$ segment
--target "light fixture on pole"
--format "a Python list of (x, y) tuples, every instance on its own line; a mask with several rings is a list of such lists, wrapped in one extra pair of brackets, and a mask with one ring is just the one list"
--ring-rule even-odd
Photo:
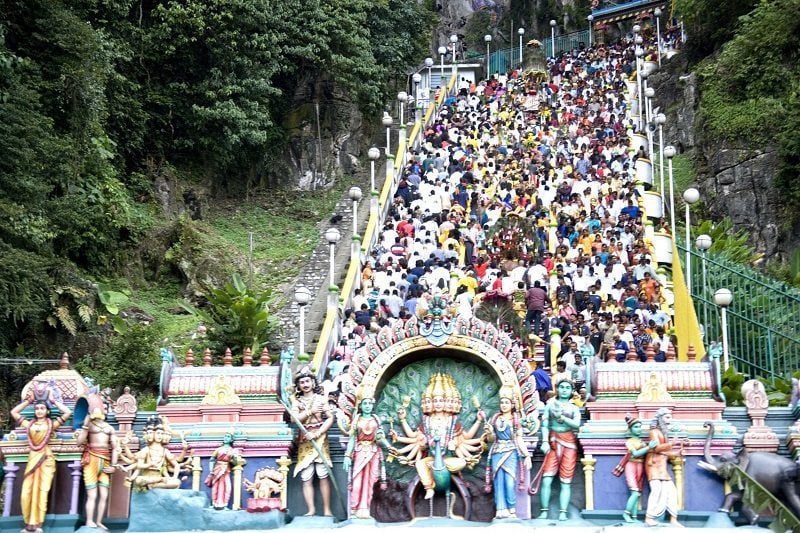
[(361, 188), (354, 186), (349, 189), (349, 197), (353, 203), (353, 235), (354, 237), (358, 236), (358, 222), (357, 218), (358, 208), (358, 203), (362, 198), (363, 194)]
[(299, 333), (298, 358), (303, 359), (299, 357), (305, 353), (305, 306), (311, 301), (311, 293), (309, 289), (302, 285), (300, 285), (295, 288), (294, 297), (296, 303), (297, 303), (299, 311)]
[(706, 297), (707, 283), (706, 253), (711, 248), (713, 241), (711, 237), (705, 233), (696, 238), (695, 245), (701, 252), (702, 280), (701, 293), (703, 297), (703, 326), (705, 334), (705, 338), (708, 339), (708, 327), (709, 323), (708, 316), (708, 302)]
[(663, 132), (663, 127), (666, 121), (666, 116), (662, 113), (658, 113), (655, 118), (655, 122), (658, 128), (659, 136), (659, 159), (660, 193), (662, 198), (662, 211), (664, 211), (663, 206), (665, 205), (664, 196), (664, 155)]
[(670, 195), (670, 212), (671, 234), (674, 243), (676, 236), (676, 227), (674, 207), (675, 207), (674, 200), (674, 190), (673, 173), (672, 160), (676, 153), (675, 147), (670, 145), (664, 148), (664, 155), (668, 161), (668, 171)]
[(523, 60), (523, 36), (525, 32), (524, 28), (520, 27), (517, 31), (517, 32), (519, 36), (519, 62), (520, 66), (522, 66)]
[(657, 34), (657, 61), (660, 68), (661, 65), (661, 46), (660, 23), (660, 18), (662, 13), (661, 9), (657, 7), (654, 11), (654, 16), (656, 20)]
[(484, 35), (484, 40), (486, 44), (486, 79), (490, 79), (490, 44), (492, 40), (492, 36), (489, 34)]
[(431, 92), (432, 86), (432, 76), (431, 71), (434, 61), (432, 57), (427, 57), (424, 61), (426, 68), (427, 66), (428, 76), (426, 84), (426, 91), (425, 106), (428, 107), (430, 103)]
[(375, 163), (380, 157), (380, 151), (374, 144), (367, 152), (368, 159), (370, 160), (370, 167), (371, 173), (370, 178), (371, 192), (376, 192), (375, 177)]
[(454, 92), (458, 92), (458, 75), (456, 59), (456, 45), (458, 41), (458, 36), (454, 34), (450, 34), (449, 40), (452, 46), (452, 74), (451, 74), (454, 79), (453, 88)]
[(557, 24), (556, 20), (552, 19), (551, 19), (549, 23), (551, 27), (551, 57), (555, 58), (555, 29)]
[(404, 105), (408, 100), (408, 94), (404, 91), (400, 91), (397, 95), (397, 100), (399, 104), (399, 127), (401, 128), (405, 127), (404, 109)]
[(330, 227), (325, 231), (324, 236), (329, 245), (330, 251), (329, 278), (331, 287), (335, 286), (334, 266), (335, 256), (335, 245), (339, 242), (341, 235), (338, 229), (334, 227)]
[[(648, 142), (648, 157), (651, 161), (651, 164), (654, 160), (653, 153), (653, 144), (654, 122), (652, 114), (652, 100), (655, 95), (655, 91), (652, 87), (648, 87), (644, 90), (645, 100), (645, 108), (646, 130)], [(643, 71), (643, 82), (646, 81), (645, 75), (650, 75), (645, 71)]]
[(638, 128), (640, 132), (643, 126), (643, 111), (642, 109), (644, 105), (643, 98), (642, 80), (641, 71), (641, 59), (644, 54), (642, 47), (637, 46), (635, 50), (636, 66), (636, 74), (638, 95), (639, 113), (639, 121)]
[(440, 64), (441, 68), (440, 83), (440, 88), (443, 89), (447, 86), (444, 82), (444, 57), (447, 52), (447, 48), (445, 46), (441, 46), (437, 49), (440, 56)]
[(416, 121), (420, 119), (420, 109), (421, 111), (420, 102), (420, 91), (419, 87), (422, 77), (417, 71), (412, 76), (412, 80), (414, 84), (414, 105), (416, 112), (414, 117)]
[(685, 227), (686, 238), (685, 242), (686, 246), (686, 273), (687, 284), (689, 291), (690, 297), (692, 293), (691, 262), (691, 239), (690, 212), (690, 206), (696, 203), (700, 198), (700, 192), (695, 188), (689, 188), (684, 191), (683, 197), (685, 204)]
[(729, 349), (728, 342), (727, 319), (727, 309), (731, 304), (733, 300), (733, 294), (728, 288), (719, 288), (714, 295), (714, 301), (716, 305), (720, 307), (723, 350), (723, 362), (724, 370), (729, 369)]
[(385, 111), (382, 119), (382, 123), (385, 128), (386, 126), (386, 155), (388, 156), (390, 152), (390, 133), (391, 127), (393, 120), (390, 114)]
[(590, 15), (588, 15), (587, 19), (589, 23), (589, 47), (593, 46), (592, 45), (593, 37), (593, 21), (594, 17), (591, 13)]

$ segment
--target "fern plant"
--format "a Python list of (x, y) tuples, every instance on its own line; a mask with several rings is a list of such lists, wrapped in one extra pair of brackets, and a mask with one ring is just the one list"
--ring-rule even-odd
[(95, 296), (94, 292), (82, 287), (72, 286), (60, 286), (55, 288), (50, 297), (51, 310), (46, 320), (49, 325), (55, 328), (61, 327), (74, 336), (77, 334), (80, 325), (86, 326), (90, 325), (96, 313), (95, 306)]

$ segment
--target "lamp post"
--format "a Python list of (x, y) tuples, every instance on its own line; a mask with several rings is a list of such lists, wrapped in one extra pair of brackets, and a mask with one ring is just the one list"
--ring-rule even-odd
[(404, 109), (404, 105), (408, 100), (408, 94), (404, 91), (400, 91), (397, 95), (397, 100), (399, 103), (399, 118), (398, 120), (400, 128), (403, 128), (405, 126)]
[(662, 13), (661, 9), (657, 7), (654, 11), (654, 16), (656, 20), (657, 32), (657, 61), (660, 68), (661, 65), (661, 47), (660, 24), (660, 17)]
[(358, 186), (352, 186), (349, 191), (349, 197), (353, 203), (353, 235), (354, 237), (358, 236), (358, 222), (357, 218), (358, 208), (358, 204), (362, 197), (363, 196), (362, 191)]
[(335, 245), (339, 242), (341, 235), (338, 229), (332, 226), (325, 231), (324, 236), (329, 245), (330, 253), (329, 275), (331, 288), (335, 286), (334, 268), (335, 252)]
[(525, 32), (524, 28), (520, 27), (517, 32), (519, 36), (519, 62), (521, 68), (523, 61), (523, 36)]
[(719, 288), (714, 295), (714, 301), (716, 305), (720, 307), (723, 350), (724, 371), (729, 368), (729, 349), (728, 342), (727, 319), (727, 308), (732, 303), (733, 295), (729, 289), (725, 288)]
[(712, 238), (706, 234), (702, 234), (696, 238), (695, 245), (701, 251), (702, 277), (702, 285), (701, 289), (704, 300), (703, 303), (703, 324), (706, 340), (708, 337), (708, 302), (705, 301), (706, 297), (707, 278), (706, 255), (707, 252), (713, 244)]
[(440, 78), (441, 76), (440, 83), (440, 88), (443, 89), (447, 86), (444, 82), (444, 56), (447, 52), (447, 48), (445, 46), (441, 46), (437, 49), (440, 56), (441, 73)]
[(299, 335), (298, 356), (305, 353), (305, 306), (311, 301), (311, 293), (309, 289), (302, 285), (300, 285), (295, 288), (294, 297), (295, 301), (298, 305), (299, 311)]
[(591, 13), (590, 15), (588, 15), (587, 19), (589, 23), (589, 47), (592, 47), (593, 35), (593, 21), (594, 17)]
[(484, 35), (484, 40), (486, 44), (486, 79), (490, 79), (490, 44), (492, 40), (492, 36), (489, 34)]
[(655, 118), (655, 121), (658, 127), (659, 137), (659, 161), (660, 191), (662, 198), (662, 210), (663, 212), (664, 198), (664, 155), (663, 132), (663, 126), (666, 121), (666, 116), (662, 113), (658, 113)]
[[(655, 90), (651, 87), (647, 87), (644, 91), (645, 98), (646, 124), (646, 128), (648, 143), (648, 157), (651, 161), (654, 161), (653, 152), (653, 129), (652, 127), (654, 123), (652, 115), (652, 100), (655, 95)], [(643, 71), (643, 82), (646, 81), (645, 75), (649, 75), (647, 72)]]
[(676, 228), (674, 208), (674, 190), (673, 173), (672, 160), (676, 153), (676, 148), (670, 145), (664, 148), (664, 156), (667, 157), (668, 163), (668, 171), (670, 195), (670, 211), (671, 233), (673, 240), (676, 238)]
[(385, 111), (382, 119), (382, 123), (385, 128), (386, 126), (386, 143), (385, 154), (388, 156), (390, 152), (390, 131), (393, 120), (390, 114)]
[(420, 90), (419, 88), (422, 77), (417, 71), (412, 76), (412, 80), (414, 84), (414, 100), (415, 114), (414, 116), (415, 122), (421, 119), (420, 112), (421, 108), (420, 103)]
[(375, 163), (380, 157), (380, 151), (374, 144), (368, 151), (367, 155), (370, 162), (371, 177), (370, 184), (371, 187), (370, 192), (376, 192), (375, 177)]
[(552, 19), (551, 19), (549, 23), (551, 27), (551, 57), (555, 58), (555, 29), (557, 24), (556, 20)]
[(458, 41), (457, 35), (451, 33), (449, 40), (452, 46), (452, 76), (455, 80), (453, 84), (453, 89), (457, 94), (458, 88), (458, 77), (457, 73), (456, 52), (456, 45)]
[(687, 283), (690, 297), (692, 293), (691, 264), (691, 243), (690, 206), (696, 203), (700, 197), (699, 191), (695, 188), (689, 188), (684, 191), (683, 197), (685, 202), (685, 210), (686, 256), (686, 261)]
[(643, 126), (643, 106), (644, 108), (641, 70), (640, 66), (642, 57), (645, 53), (641, 47), (637, 46), (635, 50), (636, 63), (638, 99), (639, 107), (639, 122), (638, 126), (640, 133)]
[(432, 57), (427, 57), (424, 61), (426, 67), (428, 72), (427, 85), (425, 104), (426, 108), (430, 105), (430, 101), (432, 85), (432, 76), (431, 71), (434, 61)]

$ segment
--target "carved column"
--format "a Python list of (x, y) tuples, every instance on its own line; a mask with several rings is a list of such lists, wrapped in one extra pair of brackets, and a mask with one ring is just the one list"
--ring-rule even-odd
[(232, 467), (233, 477), (233, 495), (232, 510), (236, 511), (241, 509), (242, 497), (242, 478), (243, 464), (238, 463)]
[(685, 458), (681, 455), (670, 458), (670, 462), (672, 465), (675, 478), (675, 483), (677, 491), (678, 509), (680, 510), (684, 510), (684, 495), (685, 491), (684, 468)]
[(5, 467), (5, 491), (3, 511), (2, 516), (6, 517), (10, 516), (13, 494), (14, 481), (20, 468), (17, 464), (10, 462), (6, 462)]
[(580, 460), (583, 466), (585, 482), (585, 502), (586, 510), (594, 510), (594, 473), (597, 460), (590, 455), (588, 455)]
[[(130, 487), (126, 482), (126, 473), (118, 469), (111, 477), (111, 484), (108, 502), (108, 516), (112, 518), (125, 518), (129, 516), (130, 494)], [(112, 408), (119, 426), (117, 430), (118, 437), (122, 439), (132, 430), (138, 409), (137, 399), (130, 393), (130, 388), (126, 386), (123, 393), (114, 403)], [(129, 444), (130, 451), (135, 454), (139, 445), (138, 439), (132, 438)]]
[(72, 479), (70, 506), (69, 514), (73, 515), (78, 514), (78, 506), (81, 476), (82, 474), (81, 462), (77, 460), (72, 462), (68, 465)]
[(279, 467), (278, 471), (282, 474), (283, 480), (281, 483), (281, 491), (280, 495), (281, 503), (281, 510), (286, 510), (288, 507), (288, 493), (287, 489), (288, 485), (287, 481), (289, 472), (289, 466), (291, 463), (291, 459), (285, 455), (276, 460)]
[(192, 491), (200, 491), (200, 486), (201, 481), (202, 467), (201, 458), (198, 456), (194, 456), (192, 459)]
[(765, 424), (769, 402), (763, 384), (757, 380), (749, 380), (742, 385), (741, 390), (744, 397), (748, 415), (751, 419), (752, 424), (743, 437), (743, 445), (750, 452), (778, 452), (779, 440), (774, 431)]

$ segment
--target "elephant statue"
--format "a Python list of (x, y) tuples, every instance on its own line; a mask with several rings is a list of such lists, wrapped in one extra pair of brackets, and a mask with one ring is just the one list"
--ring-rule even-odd
[[(714, 425), (710, 422), (705, 422), (704, 427), (708, 428), (704, 449), (705, 460), (698, 463), (701, 468), (715, 473), (723, 479), (729, 480), (733, 474), (734, 467), (738, 466), (749, 476), (757, 481), (796, 516), (800, 516), (800, 465), (791, 459), (774, 453), (764, 452), (749, 452), (743, 447), (738, 453), (728, 452), (716, 457), (711, 456), (709, 449), (714, 433)], [(757, 513), (742, 501), (746, 487), (732, 487), (732, 492), (726, 495), (723, 504), (719, 510), (726, 513), (730, 512), (735, 504), (742, 502), (741, 513), (751, 524), (755, 524), (759, 517)]]

